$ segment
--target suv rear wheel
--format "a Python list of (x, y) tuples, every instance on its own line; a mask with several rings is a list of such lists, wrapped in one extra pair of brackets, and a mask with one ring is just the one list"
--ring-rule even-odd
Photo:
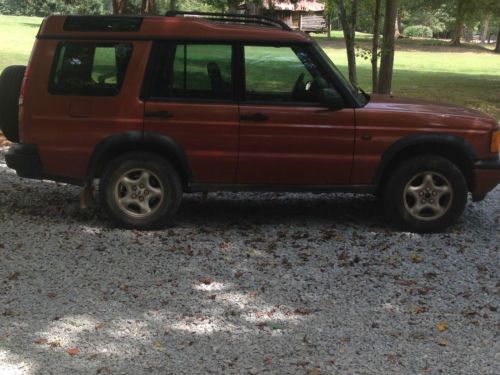
[(100, 198), (110, 218), (120, 226), (125, 228), (156, 229), (164, 227), (177, 211), (182, 198), (182, 186), (178, 175), (174, 168), (165, 160), (153, 154), (145, 153), (125, 154), (111, 162), (101, 178), (99, 190)]
[(459, 168), (449, 160), (439, 156), (427, 155), (412, 158), (402, 162), (393, 171), (386, 185), (384, 196), (384, 203), (388, 213), (396, 224), (406, 229), (418, 232), (435, 232), (443, 230), (456, 221), (463, 211), (467, 200), (467, 184), (463, 175)]

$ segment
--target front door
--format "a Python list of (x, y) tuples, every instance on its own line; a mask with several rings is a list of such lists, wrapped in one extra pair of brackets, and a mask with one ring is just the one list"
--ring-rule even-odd
[(241, 184), (305, 185), (341, 185), (349, 183), (353, 157), (355, 123), (354, 109), (331, 110), (319, 104), (319, 96), (324, 88), (334, 88), (332, 82), (315, 61), (308, 48), (301, 46), (281, 46), (247, 45), (244, 49), (244, 63), (245, 79), (243, 99), (240, 104), (240, 151), (237, 175), (237, 182)]
[(150, 84), (150, 94), (145, 104), (145, 132), (164, 135), (178, 144), (187, 154), (194, 176), (194, 182), (205, 183), (234, 183), (237, 163), (239, 117), (238, 106), (234, 98), (232, 66), (233, 47), (229, 44), (165, 43), (159, 46)]

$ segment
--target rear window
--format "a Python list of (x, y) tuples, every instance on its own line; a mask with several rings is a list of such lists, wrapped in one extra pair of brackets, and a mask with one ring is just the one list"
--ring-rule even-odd
[(57, 95), (98, 96), (113, 96), (119, 93), (123, 82), (132, 52), (132, 45), (128, 43), (111, 43), (63, 42), (58, 46), (49, 83), (49, 93)]

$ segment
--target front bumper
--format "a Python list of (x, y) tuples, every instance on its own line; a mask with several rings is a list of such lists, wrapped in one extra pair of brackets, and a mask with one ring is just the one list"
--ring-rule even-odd
[(38, 179), (42, 179), (43, 171), (37, 145), (29, 144), (13, 144), (5, 155), (6, 164), (10, 168), (16, 170), (17, 175), (24, 178)]
[(475, 162), (474, 167), (474, 182), (475, 180), (473, 195), (473, 200), (478, 201), (483, 200), (487, 193), (494, 189), (500, 182), (500, 159), (495, 159), (491, 160), (480, 160)]

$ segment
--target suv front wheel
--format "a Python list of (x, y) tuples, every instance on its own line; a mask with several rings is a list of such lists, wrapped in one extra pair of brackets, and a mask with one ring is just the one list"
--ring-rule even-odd
[(417, 232), (435, 232), (443, 230), (455, 222), (464, 210), (467, 199), (467, 183), (461, 171), (454, 163), (440, 156), (428, 155), (407, 159), (397, 166), (389, 177), (384, 194), (384, 204), (388, 213), (396, 224), (404, 228)]
[(174, 168), (165, 160), (153, 154), (143, 153), (133, 153), (124, 155), (112, 161), (105, 171), (101, 179), (99, 189), (100, 199), (110, 218), (120, 226), (126, 228), (149, 229), (157, 229), (165, 226), (177, 211), (182, 198), (182, 186), (178, 175)]

